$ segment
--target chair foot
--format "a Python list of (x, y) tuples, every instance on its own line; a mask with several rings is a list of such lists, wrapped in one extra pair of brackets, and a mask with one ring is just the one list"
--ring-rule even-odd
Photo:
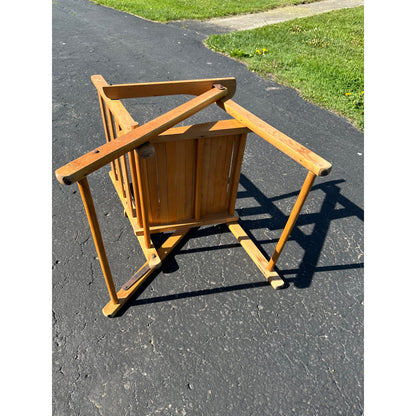
[(191, 228), (184, 228), (186, 229), (179, 230), (175, 232), (169, 237), (167, 239), (157, 251), (155, 250), (158, 255), (153, 258), (149, 259), (117, 293), (118, 303), (116, 304), (111, 301), (102, 309), (103, 314), (108, 317), (114, 317), (122, 307), (133, 295), (137, 290), (148, 278), (151, 274), (161, 266), (162, 262), (172, 251), (182, 239), (189, 232)]

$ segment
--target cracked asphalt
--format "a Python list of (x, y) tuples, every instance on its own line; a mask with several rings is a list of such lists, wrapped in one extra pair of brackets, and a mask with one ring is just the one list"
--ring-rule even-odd
[[(344, 119), (301, 99), (296, 91), (250, 73), (243, 64), (208, 50), (202, 43), (204, 36), (188, 28), (151, 22), (83, 0), (56, 0), (53, 5), (53, 170), (105, 142), (97, 97), (89, 76), (101, 73), (109, 83), (140, 82), (234, 76), (237, 80), (236, 102), (333, 163), (331, 175), (317, 179), (277, 267), (288, 287), (275, 292), (224, 226), (204, 227), (192, 232), (144, 289), (116, 318), (106, 318), (100, 310), (109, 300), (78, 189), (52, 180), (53, 206), (53, 414), (57, 416), (132, 415), (281, 415), (357, 416), (363, 414), (363, 134)], [(247, 143), (236, 207), (242, 224), (265, 253), (271, 254), (307, 171), (251, 133)], [(144, 258), (108, 176), (107, 167), (91, 175), (89, 180), (115, 283), (119, 288), (142, 265)], [(125, 104), (139, 124), (183, 102), (183, 96)], [(228, 117), (221, 110), (211, 107), (189, 120), (193, 123)]]

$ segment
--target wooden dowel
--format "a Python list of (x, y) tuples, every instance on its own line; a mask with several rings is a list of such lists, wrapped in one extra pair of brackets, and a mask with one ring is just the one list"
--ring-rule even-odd
[(283, 249), (296, 222), (305, 201), (315, 180), (316, 176), (313, 172), (309, 171), (293, 208), (288, 219), (281, 236), (277, 244), (274, 252), (268, 264), (267, 270), (271, 271), (275, 265)]
[(107, 257), (96, 213), (87, 178), (86, 177), (77, 182), (78, 184), (90, 227), (97, 252), (108, 290), (110, 295), (111, 301), (114, 305), (118, 303), (118, 299)]
[(130, 130), (138, 126), (138, 123), (134, 120), (126, 109), (123, 105), (121, 101), (117, 100), (113, 100), (109, 99), (103, 91), (103, 87), (108, 86), (108, 85), (104, 78), (100, 75), (92, 75), (91, 79), (98, 92), (98, 93), (105, 104), (116, 117), (117, 123), (121, 126), (122, 130)]
[[(111, 140), (109, 130), (107, 117), (106, 112), (107, 112), (105, 103), (103, 99), (100, 94), (99, 92), (98, 95), (100, 107), (102, 118), (105, 134), (106, 138), (106, 142), (108, 142)], [(118, 180), (118, 176), (117, 175), (114, 161), (111, 162), (111, 167), (114, 174), (115, 179)]]
[(142, 228), (141, 211), (139, 188), (138, 179), (138, 168), (137, 157), (134, 151), (129, 151), (129, 159), (130, 163), (132, 180), (133, 188), (133, 194), (135, 202), (137, 224), (139, 228)]
[[(116, 135), (114, 125), (114, 117), (107, 105), (106, 107), (107, 117), (107, 119), (109, 127), (109, 135), (110, 139), (109, 142), (113, 142), (116, 138)], [(123, 199), (124, 197), (125, 199), (126, 195), (123, 182), (123, 176), (120, 162), (119, 158), (114, 161), (115, 173), (116, 173), (115, 178), (115, 179), (120, 181), (120, 184), (123, 195)]]
[[(127, 164), (127, 160), (126, 155), (123, 155), (120, 159), (122, 171), (123, 185), (123, 190), (126, 198), (124, 206), (131, 216), (133, 215), (132, 197), (131, 194), (129, 178), (129, 174)], [(116, 126), (117, 132), (117, 136), (119, 136), (121, 129), (119, 125)]]
[(149, 226), (149, 206), (148, 183), (147, 172), (145, 164), (145, 160), (138, 158), (139, 180), (139, 191), (142, 221), (145, 244), (146, 248), (150, 249), (151, 245)]

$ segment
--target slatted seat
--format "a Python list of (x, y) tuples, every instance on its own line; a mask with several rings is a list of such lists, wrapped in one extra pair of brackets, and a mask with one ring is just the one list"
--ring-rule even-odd
[[(114, 316), (140, 286), (160, 264), (192, 227), (225, 223), (275, 289), (285, 284), (273, 268), (287, 240), (316, 176), (329, 174), (331, 167), (329, 163), (290, 138), (259, 119), (231, 100), (235, 90), (235, 78), (229, 78), (152, 83), (108, 85), (101, 75), (93, 75), (92, 80), (97, 89), (106, 139), (105, 144), (57, 170), (55, 175), (62, 184), (78, 183), (109, 292), (111, 301), (104, 307), (103, 312), (106, 316)], [(246, 139), (249, 132), (256, 133), (308, 169), (308, 174), (291, 214), (270, 260), (266, 260), (254, 243), (240, 226), (234, 211)], [(120, 290), (116, 292), (105, 250), (87, 178), (89, 174), (107, 164), (111, 165), (110, 177), (145, 255), (147, 261)], [(141, 126), (133, 119), (120, 100), (129, 98), (172, 95), (174, 94), (193, 94), (195, 98)], [(175, 125), (213, 103), (231, 115), (233, 119), (179, 127)], [(159, 249), (154, 248), (151, 238), (151, 233), (172, 232)]]

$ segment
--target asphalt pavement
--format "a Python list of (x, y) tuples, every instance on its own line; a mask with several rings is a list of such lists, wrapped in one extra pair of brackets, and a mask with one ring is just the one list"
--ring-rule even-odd
[[(237, 81), (236, 102), (334, 164), (331, 175), (317, 179), (277, 267), (288, 286), (275, 292), (230, 233), (222, 225), (196, 229), (165, 263), (162, 269), (117, 318), (106, 318), (100, 311), (109, 299), (78, 189), (60, 184), (52, 173), (53, 209), (53, 410), (54, 416), (132, 415), (284, 415), (355, 416), (363, 414), (363, 133), (343, 118), (302, 100), (296, 91), (249, 72), (243, 64), (207, 49), (202, 43), (205, 34), (177, 25), (155, 23), (83, 0), (56, 0), (53, 4), (53, 170), (105, 142), (96, 91), (89, 78), (100, 73), (110, 83), (144, 82), (236, 76)], [(304, 169), (253, 134), (248, 138), (236, 208), (242, 224), (265, 253), (271, 254), (306, 174)], [(108, 176), (106, 167), (88, 177), (116, 285), (122, 285), (143, 264), (143, 255)], [(183, 97), (125, 103), (140, 124), (183, 102)], [(201, 122), (229, 116), (211, 106), (189, 122)]]

